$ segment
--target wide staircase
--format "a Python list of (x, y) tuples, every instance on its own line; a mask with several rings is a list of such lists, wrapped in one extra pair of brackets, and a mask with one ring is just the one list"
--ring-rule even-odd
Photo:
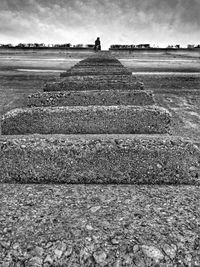
[(62, 74), (59, 81), (46, 84), (43, 91), (29, 96), (27, 107), (12, 110), (3, 115), (1, 127), (3, 132), (0, 141), (0, 174), (2, 206), (0, 213), (1, 232), (0, 237), (0, 266), (171, 266), (200, 266), (199, 212), (200, 156), (199, 149), (190, 141), (171, 134), (174, 121), (172, 115), (165, 109), (156, 104), (153, 93), (145, 89), (119, 61), (108, 53), (101, 52), (81, 61), (69, 70)]

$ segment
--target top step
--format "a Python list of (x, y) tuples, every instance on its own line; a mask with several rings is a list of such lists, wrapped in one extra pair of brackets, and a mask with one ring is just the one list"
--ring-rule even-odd
[(93, 56), (83, 60), (76, 64), (76, 65), (66, 72), (60, 74), (61, 77), (76, 76), (98, 75), (132, 75), (132, 73), (125, 68), (117, 59), (107, 55), (102, 54), (98, 54), (98, 55)]

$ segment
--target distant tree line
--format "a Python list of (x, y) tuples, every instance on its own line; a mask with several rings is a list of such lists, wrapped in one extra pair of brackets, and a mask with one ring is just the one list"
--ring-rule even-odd
[[(134, 44), (130, 45), (126, 45), (114, 44), (116, 45), (111, 45), (110, 47), (111, 51), (113, 49), (142, 49), (157, 48), (161, 48), (158, 46), (152, 46), (149, 44), (144, 44), (132, 45)], [(182, 47), (179, 45), (169, 45), (165, 48), (170, 48), (170, 49), (174, 48), (175, 49), (179, 49)], [(190, 49), (196, 48), (200, 48), (200, 45), (188, 45), (187, 48)]]
[(81, 44), (73, 45), (69, 43), (63, 44), (49, 44), (47, 45), (43, 43), (20, 43), (16, 45), (10, 44), (0, 44), (0, 47), (3, 48), (94, 48), (94, 44), (85, 44), (87, 45)]

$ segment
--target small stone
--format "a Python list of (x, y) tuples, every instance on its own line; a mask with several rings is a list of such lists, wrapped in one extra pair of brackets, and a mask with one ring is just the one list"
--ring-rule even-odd
[(123, 255), (125, 256), (123, 257), (126, 265), (129, 266), (130, 266), (131, 262), (132, 264), (132, 259), (130, 255), (126, 254), (127, 255)]
[(90, 243), (92, 240), (92, 238), (90, 237), (86, 237), (85, 240)]
[(51, 255), (47, 255), (45, 259), (44, 258), (44, 263), (47, 263), (52, 264), (53, 263), (53, 259), (49, 256)]
[(99, 206), (94, 207), (90, 208), (90, 210), (93, 214), (94, 213), (100, 209), (102, 207)]
[(54, 252), (57, 258), (60, 259), (63, 253), (63, 251), (58, 249), (57, 250), (56, 248)]
[(95, 252), (94, 251), (93, 256), (97, 264), (101, 264), (105, 262), (107, 256), (105, 252), (103, 251), (98, 251), (100, 252)]
[(44, 251), (44, 249), (42, 247), (36, 246), (34, 250), (35, 254), (38, 256), (42, 256)]
[(91, 225), (86, 225), (86, 229), (90, 231), (94, 229), (93, 228)]
[(193, 166), (189, 168), (189, 170), (190, 172), (197, 171), (199, 170), (195, 167)]
[(121, 264), (119, 259), (115, 262), (114, 267), (120, 267)]
[(72, 247), (68, 247), (68, 248), (64, 254), (67, 258), (68, 257), (72, 254), (73, 251)]
[(164, 256), (160, 250), (153, 246), (149, 246), (143, 245), (142, 248), (143, 251), (146, 256), (152, 258), (157, 262), (158, 262), (164, 258)]
[(139, 251), (139, 245), (134, 245), (133, 248), (133, 252), (135, 253)]
[(30, 259), (29, 264), (35, 267), (41, 267), (43, 262), (41, 258), (37, 257), (32, 257), (34, 258)]
[(9, 242), (1, 241), (0, 240), (0, 244), (3, 248), (8, 249), (10, 245), (10, 242), (8, 241)]
[(165, 244), (163, 248), (164, 252), (172, 259), (174, 259), (176, 255), (176, 250), (177, 250), (175, 245), (170, 246), (166, 244)]
[(46, 245), (46, 248), (49, 248), (53, 246), (52, 242), (48, 242)]
[(112, 244), (114, 245), (118, 245), (119, 244), (119, 240), (115, 239), (114, 237), (111, 241)]
[(13, 249), (16, 250), (19, 248), (19, 243), (14, 243), (13, 245)]
[(162, 167), (162, 165), (158, 163), (157, 166), (157, 168), (161, 169)]

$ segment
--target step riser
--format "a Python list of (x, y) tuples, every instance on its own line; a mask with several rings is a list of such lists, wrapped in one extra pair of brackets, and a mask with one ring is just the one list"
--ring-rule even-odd
[(99, 90), (103, 91), (110, 90), (123, 90), (121, 91), (130, 90), (144, 90), (144, 88), (143, 84), (139, 83), (120, 84), (120, 83), (107, 84), (103, 82), (104, 83), (96, 82), (84, 83), (78, 82), (70, 83), (64, 83), (60, 82), (62, 83), (47, 83), (43, 89), (44, 92), (59, 91), (80, 91)]
[(96, 75), (78, 76), (70, 76), (62, 79), (61, 81), (66, 82), (66, 83), (70, 81), (73, 82), (98, 82), (111, 83), (115, 82), (116, 83), (123, 83), (136, 82), (136, 78), (132, 75), (127, 74), (119, 75), (115, 75), (109, 74), (111, 75), (102, 75), (94, 76)]
[(170, 130), (171, 116), (166, 110), (161, 108), (147, 107), (123, 106), (101, 107), (103, 106), (91, 106), (87, 107), (71, 107), (37, 108), (17, 109), (8, 113), (3, 117), (2, 124), (2, 134), (8, 135), (19, 134), (33, 134), (35, 133), (42, 134), (118, 134), (122, 133), (127, 134), (155, 134), (168, 133)]
[(65, 72), (60, 74), (60, 77), (78, 76), (87, 76), (91, 75), (95, 76), (104, 75), (130, 75), (131, 77), (132, 73), (131, 72), (125, 71), (101, 71), (103, 72), (95, 71), (97, 72), (89, 71), (72, 71), (74, 72), (68, 71), (70, 72)]
[(120, 62), (114, 63), (106, 63), (108, 64), (104, 63), (92, 63), (94, 62), (89, 63), (91, 62), (87, 63), (89, 62), (84, 63), (86, 62), (82, 62), (77, 64), (72, 68), (77, 67), (87, 67), (85, 68), (92, 67), (123, 67), (123, 66)]
[(57, 106), (84, 106), (95, 105), (99, 106), (101, 105), (110, 106), (115, 105), (113, 106), (120, 105), (134, 105), (138, 106), (153, 105), (155, 104), (152, 93), (145, 91), (129, 91), (125, 92), (108, 90), (110, 91), (100, 91), (102, 92), (97, 91), (69, 92), (71, 93), (66, 92), (50, 93), (37, 93), (29, 96), (28, 101), (28, 107)]
[(81, 71), (79, 72), (90, 71), (99, 72), (106, 71), (110, 72), (117, 71), (127, 71), (123, 66), (117, 67), (119, 66), (112, 66), (114, 67), (108, 66), (86, 66), (76, 65), (70, 69), (70, 72), (76, 72)]
[(5, 138), (0, 140), (1, 149), (0, 152), (0, 176), (1, 182), (42, 183), (80, 183), (129, 184), (183, 184), (200, 185), (200, 181), (198, 175), (199, 166), (198, 162), (200, 158), (199, 150), (190, 143), (179, 140), (174, 140), (158, 138), (146, 139), (142, 137), (138, 138), (111, 138), (103, 139), (102, 137), (96, 138), (94, 137), (88, 140), (81, 137), (76, 139), (63, 137), (58, 138), (48, 137), (42, 138), (21, 137), (21, 139), (13, 139)]

